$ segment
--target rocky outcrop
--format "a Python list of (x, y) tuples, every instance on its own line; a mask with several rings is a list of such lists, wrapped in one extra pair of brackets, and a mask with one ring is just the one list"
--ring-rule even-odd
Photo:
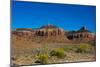
[(87, 42), (93, 40), (95, 40), (95, 35), (87, 30), (86, 27), (83, 27), (77, 31), (65, 31), (62, 29), (56, 26), (52, 25), (48, 24), (50, 25), (46, 25), (36, 29), (28, 29), (20, 28), (13, 31), (12, 30), (12, 35), (15, 40), (24, 40), (38, 42), (45, 42), (43, 41), (52, 42), (77, 42), (75, 41), (80, 42)]
[(72, 31), (66, 32), (66, 37), (70, 40), (80, 42), (78, 41), (83, 42), (87, 42), (93, 40), (95, 40), (95, 35), (89, 31), (88, 31), (86, 27), (83, 27), (77, 31)]

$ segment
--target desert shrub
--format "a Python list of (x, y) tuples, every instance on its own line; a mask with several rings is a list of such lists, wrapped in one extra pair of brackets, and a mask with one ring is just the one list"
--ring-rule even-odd
[(40, 54), (35, 57), (38, 59), (37, 61), (42, 64), (47, 64), (48, 62), (48, 55), (46, 54)]
[(50, 52), (50, 56), (57, 56), (59, 58), (63, 58), (65, 56), (64, 49), (62, 48), (57, 48), (59, 49), (55, 49)]
[(79, 53), (86, 53), (91, 51), (91, 46), (87, 44), (81, 44), (77, 47), (76, 52)]
[(37, 51), (37, 55), (35, 56), (37, 59), (35, 63), (48, 64), (48, 59), (49, 57), (48, 52), (48, 48), (47, 44), (44, 44), (43, 48), (42, 48)]

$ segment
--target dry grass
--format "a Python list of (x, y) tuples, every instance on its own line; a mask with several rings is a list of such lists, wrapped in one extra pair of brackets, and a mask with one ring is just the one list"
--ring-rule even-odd
[(81, 44), (75, 44), (61, 43), (43, 43), (31, 41), (17, 40), (17, 41), (13, 39), (12, 42), (12, 53), (11, 51), (12, 55), (12, 61), (11, 59), (12, 63), (12, 64), (17, 65), (28, 65), (39, 64), (34, 62), (37, 60), (35, 57), (37, 55), (38, 51), (36, 50), (38, 50), (42, 51), (45, 45), (46, 45), (47, 49), (48, 48), (47, 52), (50, 53), (50, 51), (56, 48), (63, 48), (66, 54), (66, 56), (62, 59), (58, 58), (53, 56), (48, 58), (49, 59), (48, 62), (49, 64), (54, 63), (59, 63), (68, 62), (72, 62), (87, 61), (94, 61), (95, 59), (95, 46), (90, 46), (92, 50), (91, 51), (90, 53), (77, 53), (75, 52), (76, 48)]

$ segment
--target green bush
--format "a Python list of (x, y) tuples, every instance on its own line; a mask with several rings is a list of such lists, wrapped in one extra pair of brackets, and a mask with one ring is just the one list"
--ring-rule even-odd
[(56, 49), (55, 49), (50, 52), (50, 56), (57, 56), (59, 58), (63, 58), (65, 56), (64, 49), (60, 48)]
[(36, 61), (38, 61), (42, 64), (47, 64), (48, 62), (48, 55), (46, 54), (40, 54), (35, 57), (39, 60)]
[(91, 46), (90, 46), (87, 44), (81, 44), (77, 47), (76, 52), (79, 53), (86, 53), (90, 51), (91, 50)]

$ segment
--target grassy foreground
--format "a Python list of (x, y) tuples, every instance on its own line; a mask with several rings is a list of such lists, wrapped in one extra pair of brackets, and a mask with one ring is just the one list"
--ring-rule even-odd
[[(95, 45), (92, 43), (86, 43), (74, 44), (58, 43), (41, 44), (39, 43), (33, 43), (33, 45), (31, 45), (27, 43), (27, 44), (24, 45), (30, 45), (27, 47), (23, 46), (25, 47), (19, 46), (17, 45), (16, 47), (14, 44), (12, 51), (12, 55), (11, 59), (12, 65), (32, 65), (37, 64), (35, 65), (40, 64), (49, 64), (56, 63), (73, 62), (88, 61), (95, 61)], [(35, 45), (37, 46), (32, 46)]]

